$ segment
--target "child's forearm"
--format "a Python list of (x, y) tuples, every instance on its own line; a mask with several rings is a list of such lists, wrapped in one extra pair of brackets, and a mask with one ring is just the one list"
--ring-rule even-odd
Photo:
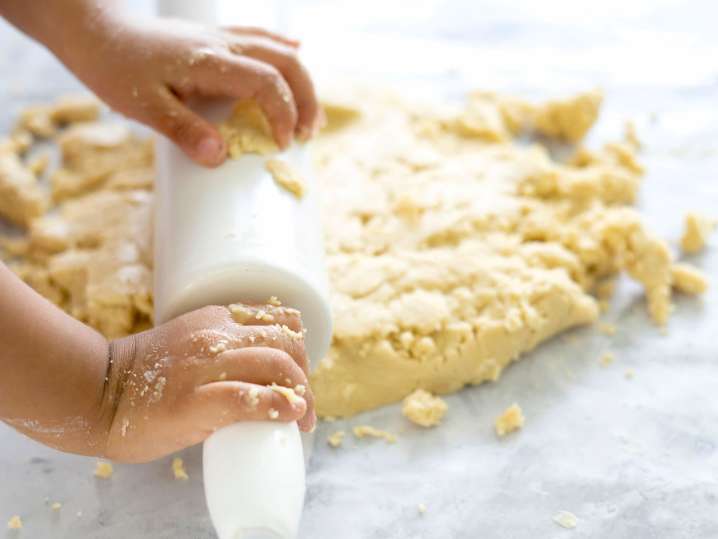
[(109, 358), (109, 344), (103, 336), (69, 316), (36, 293), (0, 262), (0, 418), (20, 431), (45, 444), (67, 451), (85, 454), (102, 454), (108, 424), (112, 411), (105, 405)]

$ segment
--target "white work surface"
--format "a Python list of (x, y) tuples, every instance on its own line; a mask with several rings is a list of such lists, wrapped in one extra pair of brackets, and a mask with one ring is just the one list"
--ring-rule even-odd
[[(718, 291), (718, 236), (705, 253), (688, 259), (713, 277), (713, 287), (703, 299), (679, 297), (666, 336), (648, 321), (639, 288), (624, 279), (608, 319), (619, 327), (610, 338), (588, 327), (557, 337), (508, 369), (498, 383), (468, 389), (447, 398), (450, 410), (442, 426), (428, 431), (410, 425), (395, 405), (345, 421), (320, 424), (309, 474), (306, 507), (300, 533), (302, 539), (525, 538), (718, 538)], [(325, 80), (334, 73), (359, 75), (366, 80), (408, 81), (452, 98), (474, 87), (494, 88), (540, 97), (601, 84), (607, 92), (604, 116), (590, 138), (592, 143), (619, 136), (624, 119), (634, 118), (645, 147), (642, 158), (648, 169), (639, 203), (651, 226), (676, 246), (687, 209), (718, 213), (718, 43), (714, 27), (718, 11), (712, 1), (506, 2), (406, 2), (299, 1), (282, 17), (254, 22), (275, 23), (304, 39), (307, 58)], [(151, 538), (194, 539), (214, 537), (204, 504), (199, 447), (183, 452), (190, 481), (174, 481), (169, 458), (148, 465), (116, 465), (112, 480), (93, 478), (94, 460), (54, 452), (1, 426), (0, 431), (0, 521), (20, 513), (26, 527), (6, 537), (41, 538)], [(0, 72), (6, 82), (0, 90), (3, 129), (21, 105), (77, 87), (75, 82), (46, 54), (4, 26), (0, 30)], [(347, 438), (343, 448), (333, 449), (325, 444), (328, 433), (366, 423), (397, 433), (398, 443)], [(522, 406), (527, 419), (523, 430), (499, 441), (492, 431), (493, 418), (514, 401)], [(574, 512), (580, 521), (573, 531), (558, 527), (551, 518), (560, 509)], [(597, 359), (605, 350), (615, 353), (616, 363), (603, 368)], [(51, 511), (45, 499), (64, 503), (60, 512)], [(419, 515), (419, 503), (425, 504), (428, 512)]]

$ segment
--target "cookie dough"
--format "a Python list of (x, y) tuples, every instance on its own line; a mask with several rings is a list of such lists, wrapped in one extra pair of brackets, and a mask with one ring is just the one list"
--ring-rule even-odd
[(7, 528), (13, 530), (17, 530), (22, 529), (23, 525), (21, 518), (19, 515), (14, 515), (9, 519), (7, 524)]
[(686, 215), (683, 235), (681, 239), (681, 246), (683, 251), (687, 253), (692, 254), (699, 252), (704, 248), (711, 234), (718, 225), (718, 221), (695, 212), (691, 212)]
[(372, 426), (366, 425), (361, 425), (353, 427), (352, 431), (355, 437), (360, 439), (368, 437), (384, 439), (387, 443), (394, 444), (397, 440), (396, 436), (386, 431), (378, 429)]
[(444, 400), (439, 397), (434, 396), (422, 389), (418, 389), (404, 399), (402, 409), (402, 414), (413, 423), (423, 427), (431, 427), (440, 424), (449, 407)]
[(521, 409), (518, 404), (514, 403), (505, 410), (495, 421), (495, 431), (498, 436), (502, 437), (523, 427), (525, 419)]
[(98, 461), (95, 468), (94, 475), (99, 478), (108, 479), (112, 477), (113, 473), (113, 467), (111, 463), (104, 461)]
[(237, 158), (246, 153), (253, 153), (264, 155), (278, 151), (278, 147), (274, 141), (269, 123), (260, 108), (254, 100), (243, 100), (236, 104), (230, 117), (218, 126), (219, 131), (227, 145), (228, 157)]
[(296, 198), (301, 199), (305, 192), (306, 188), (303, 180), (286, 162), (279, 159), (268, 159), (265, 163), (265, 167), (270, 173), (277, 184), (284, 189), (293, 194)]
[(339, 430), (333, 433), (327, 438), (327, 442), (331, 447), (336, 448), (340, 447), (342, 445), (345, 435), (344, 431)]
[(174, 457), (171, 464), (173, 475), (176, 480), (188, 480), (189, 478), (188, 474), (187, 474), (185, 469), (183, 460), (179, 457)]
[[(463, 107), (411, 102), (384, 91), (356, 88), (325, 106), (329, 125), (313, 143), (318, 190), (321, 201), (335, 331), (331, 349), (311, 377), (320, 416), (348, 416), (403, 399), (418, 389), (437, 396), (498, 378), (505, 366), (564, 329), (597, 321), (599, 304), (591, 293), (607, 304), (599, 284), (625, 271), (645, 287), (649, 314), (659, 324), (665, 324), (671, 311), (671, 289), (700, 291), (694, 274), (674, 264), (667, 245), (643, 225), (639, 213), (633, 208), (643, 172), (631, 142), (610, 143), (595, 151), (580, 147), (568, 162), (555, 161), (543, 145), (516, 143), (513, 138), (528, 132), (579, 143), (598, 116), (602, 96), (598, 90), (541, 104), (495, 93), (474, 92)], [(59, 132), (54, 140), (61, 150), (61, 166), (49, 171), (54, 211), (46, 214), (45, 192), (23, 159), (32, 140), (27, 126), (0, 143), (0, 193), (9, 191), (16, 202), (3, 207), (6, 196), (0, 196), (0, 212), (30, 229), (19, 243), (4, 242), (3, 256), (23, 279), (68, 312), (113, 339), (151, 326), (153, 142), (132, 134), (124, 124), (92, 121), (62, 127), (62, 123), (94, 114), (65, 102), (61, 113), (42, 112)], [(220, 128), (234, 157), (246, 152), (265, 154), (276, 150), (268, 124), (254, 102), (243, 102)]]

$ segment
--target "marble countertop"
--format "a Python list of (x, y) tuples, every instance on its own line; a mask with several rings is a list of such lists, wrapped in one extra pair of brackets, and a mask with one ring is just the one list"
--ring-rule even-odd
[[(679, 297), (666, 336), (648, 321), (639, 287), (624, 278), (607, 319), (619, 328), (611, 338), (587, 327), (554, 338), (509, 368), (497, 383), (470, 388), (447, 398), (450, 410), (442, 427), (426, 431), (405, 422), (397, 405), (319, 427), (314, 455), (308, 473), (308, 490), (300, 537), (316, 539), (433, 539), (602, 537), (621, 538), (718, 538), (718, 283), (701, 299)], [(619, 136), (625, 119), (634, 119), (644, 146), (642, 160), (648, 168), (639, 204), (649, 224), (676, 247), (686, 210), (718, 213), (718, 40), (713, 29), (718, 7), (710, 1), (542, 2), (437, 1), (421, 2), (409, 13), (394, 2), (309, 1), (269, 3), (242, 19), (277, 26), (303, 38), (307, 60), (323, 79), (352, 74), (454, 97), (475, 87), (494, 88), (539, 97), (600, 85), (607, 93), (604, 116), (589, 140), (594, 143)], [(20, 513), (26, 527), (6, 537), (47, 538), (151, 538), (195, 539), (215, 537), (205, 509), (201, 478), (201, 450), (197, 447), (183, 452), (190, 481), (174, 481), (169, 458), (146, 465), (116, 465), (112, 480), (94, 478), (94, 460), (54, 452), (1, 425), (0, 436), (0, 521)], [(19, 106), (77, 88), (77, 82), (46, 53), (5, 25), (0, 25), (0, 70), (3, 74), (1, 128), (6, 129)], [(331, 449), (324, 441), (332, 431), (366, 423), (397, 433), (398, 443), (347, 438), (343, 448)], [(493, 418), (512, 402), (519, 402), (526, 416), (525, 429), (499, 441), (492, 431)], [(718, 239), (704, 253), (688, 258), (712, 277), (718, 276)], [(576, 529), (561, 529), (551, 519), (560, 510), (572, 511), (579, 519)], [(617, 359), (611, 366), (600, 366), (599, 356), (612, 351)], [(64, 504), (59, 512), (50, 511), (48, 501)], [(131, 2), (138, 9), (147, 9), (146, 2)]]

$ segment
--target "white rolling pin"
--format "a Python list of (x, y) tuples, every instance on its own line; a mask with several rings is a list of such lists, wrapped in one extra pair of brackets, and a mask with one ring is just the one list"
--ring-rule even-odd
[[(212, 169), (195, 164), (167, 139), (162, 138), (158, 143), (155, 227), (155, 322), (159, 324), (181, 314), (206, 305), (239, 302), (266, 302), (270, 296), (277, 296), (285, 305), (300, 309), (307, 332), (305, 343), (309, 359), (316, 361), (327, 353), (331, 335), (331, 321), (316, 193), (307, 148), (297, 144), (274, 156), (283, 159), (299, 172), (307, 184), (306, 195), (300, 200), (279, 186), (265, 168), (266, 156), (247, 155)], [(217, 431), (205, 442), (203, 459), (206, 497), (211, 518), (220, 539), (295, 538), (303, 504), (305, 484), (302, 442), (296, 423), (268, 422), (240, 423)], [(196, 109), (213, 122), (229, 115), (231, 104), (214, 103)]]

